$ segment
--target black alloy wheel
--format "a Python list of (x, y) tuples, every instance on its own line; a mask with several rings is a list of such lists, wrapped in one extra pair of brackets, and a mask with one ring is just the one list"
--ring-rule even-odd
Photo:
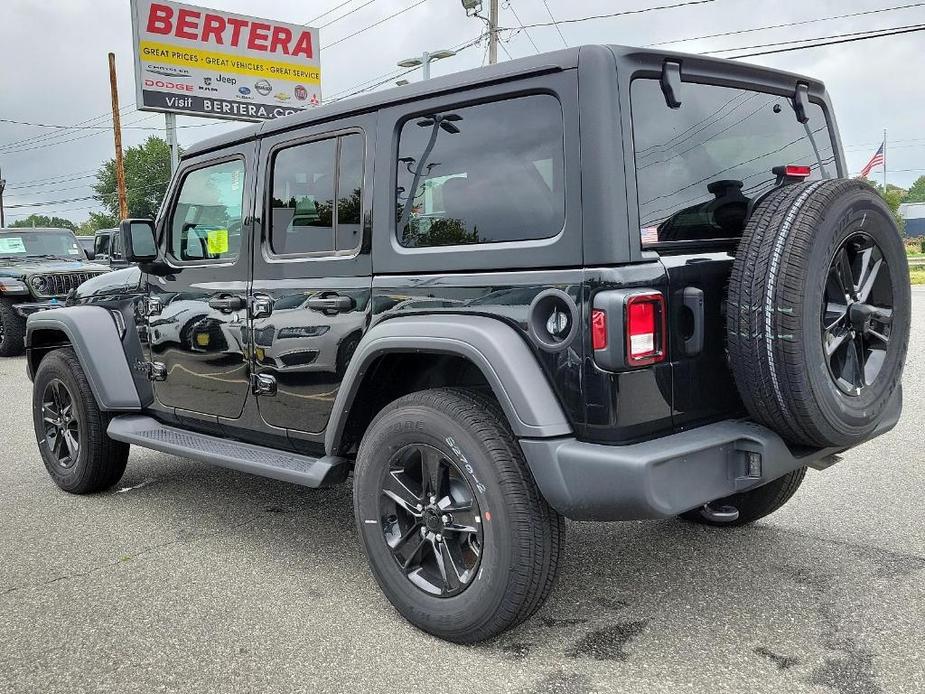
[(46, 384), (41, 401), (41, 410), (45, 440), (49, 453), (61, 468), (66, 469), (72, 468), (77, 462), (80, 449), (80, 431), (73, 397), (67, 386), (60, 379), (52, 379)]
[(459, 595), (469, 586), (477, 574), (483, 546), (483, 534), (479, 506), (471, 485), (448, 455), (431, 445), (406, 445), (392, 457), (382, 486), (379, 505), (382, 532), (387, 545), (404, 576), (416, 587), (433, 596), (445, 598)]
[(885, 361), (890, 341), (895, 299), (886, 258), (874, 239), (863, 231), (848, 237), (836, 251), (829, 267), (822, 306), (822, 341), (830, 375), (838, 388), (848, 395), (857, 396), (876, 381)]

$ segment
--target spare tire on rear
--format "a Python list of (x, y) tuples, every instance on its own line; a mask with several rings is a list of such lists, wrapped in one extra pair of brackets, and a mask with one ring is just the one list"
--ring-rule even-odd
[(730, 365), (738, 391), (750, 415), (792, 443), (822, 447), (849, 447), (871, 436), (898, 388), (906, 355), (911, 303), (907, 260), (900, 235), (889, 209), (870, 186), (860, 181), (838, 179), (786, 185), (771, 192), (755, 206), (738, 248), (730, 279), (727, 308), (727, 334)]

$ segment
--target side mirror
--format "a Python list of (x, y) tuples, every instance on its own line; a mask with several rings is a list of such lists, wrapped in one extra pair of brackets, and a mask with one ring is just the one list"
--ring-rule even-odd
[(95, 259), (95, 252), (91, 249), (84, 249), (84, 253), (87, 259), (87, 260), (91, 260), (91, 261)]
[(122, 221), (120, 225), (120, 233), (124, 260), (130, 263), (143, 263), (155, 261), (158, 256), (156, 243), (154, 221), (146, 219), (128, 219)]

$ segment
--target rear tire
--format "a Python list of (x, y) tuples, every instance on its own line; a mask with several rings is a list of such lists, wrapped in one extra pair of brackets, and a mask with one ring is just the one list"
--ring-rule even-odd
[(17, 356), (23, 353), (26, 320), (17, 314), (10, 303), (5, 300), (0, 300), (0, 357), (6, 357)]
[(56, 484), (65, 491), (76, 494), (87, 494), (105, 490), (117, 483), (124, 473), (129, 452), (129, 445), (109, 438), (106, 431), (112, 416), (100, 411), (79, 360), (71, 348), (54, 350), (43, 358), (36, 372), (33, 390), (33, 418), (37, 442), (46, 468)]
[(772, 513), (782, 507), (796, 492), (805, 477), (806, 468), (803, 467), (757, 488), (710, 502), (713, 507), (733, 506), (740, 512), (736, 521), (726, 522), (719, 522), (708, 519), (701, 514), (700, 508), (683, 513), (680, 517), (685, 520), (706, 525), (721, 527), (725, 526), (734, 527), (749, 524)]
[[(515, 439), (494, 402), (471, 390), (442, 388), (412, 393), (391, 403), (376, 416), (360, 444), (354, 476), (354, 505), (359, 532), (373, 575), (388, 599), (409, 622), (435, 636), (459, 643), (472, 643), (490, 638), (527, 619), (544, 603), (556, 579), (564, 534), (564, 522), (540, 494)], [(445, 574), (436, 560), (438, 550), (449, 554), (457, 571)], [(403, 505), (395, 504), (392, 486), (397, 479), (403, 484), (395, 488), (411, 501)], [(431, 479), (452, 492), (431, 495)], [(460, 546), (454, 526), (471, 528)], [(451, 510), (441, 521), (436, 518), (444, 507)], [(422, 474), (429, 469), (437, 470), (436, 476)]]

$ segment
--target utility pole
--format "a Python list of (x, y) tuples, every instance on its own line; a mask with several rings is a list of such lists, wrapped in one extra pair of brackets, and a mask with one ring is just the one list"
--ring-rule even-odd
[(493, 64), (497, 63), (498, 42), (498, 29), (499, 13), (498, 0), (489, 0), (490, 4), (489, 13), (489, 63)]
[(122, 220), (129, 217), (127, 203), (124, 166), (122, 146), (120, 112), (115, 64), (115, 54), (110, 52), (108, 56), (114, 134), (115, 156), (116, 180), (119, 202), (120, 216)]
[(5, 228), (5, 221), (3, 201), (3, 193), (5, 188), (6, 182), (2, 175), (2, 169), (0, 169), (0, 228)]
[(170, 150), (171, 172), (172, 176), (176, 172), (179, 161), (179, 153), (177, 136), (176, 113), (165, 113), (165, 117), (166, 139)]

